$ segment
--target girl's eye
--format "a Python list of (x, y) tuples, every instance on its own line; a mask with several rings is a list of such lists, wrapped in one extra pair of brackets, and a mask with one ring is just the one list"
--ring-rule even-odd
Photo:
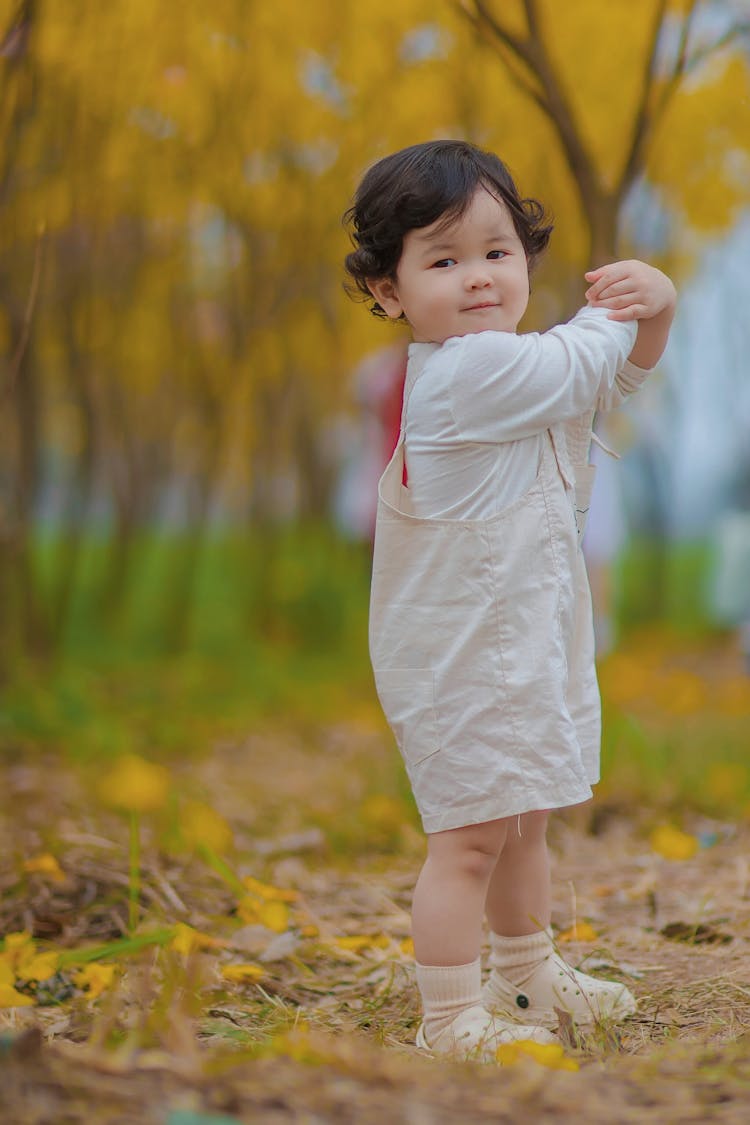
[(502, 250), (493, 250), (488, 253), (487, 258), (491, 260), (499, 260), (506, 256), (506, 252)]
[(450, 266), (456, 264), (455, 260), (450, 258), (447, 258), (436, 261), (433, 265), (433, 268), (445, 268)]

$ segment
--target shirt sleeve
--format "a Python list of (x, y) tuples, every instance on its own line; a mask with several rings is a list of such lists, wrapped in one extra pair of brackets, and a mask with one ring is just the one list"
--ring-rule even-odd
[(643, 369), (637, 366), (627, 359), (621, 366), (616, 374), (614, 384), (611, 388), (600, 393), (595, 404), (595, 409), (600, 412), (612, 410), (622, 405), (628, 397), (638, 391), (645, 380), (656, 368)]
[(456, 424), (465, 441), (497, 442), (523, 439), (592, 408), (600, 398), (612, 394), (617, 373), (622, 371), (624, 380), (636, 377), (625, 373), (626, 360), (634, 344), (637, 328), (635, 322), (621, 323), (609, 320), (604, 309), (584, 308), (568, 323), (542, 333), (516, 334), (490, 331), (449, 339), (443, 346), (443, 360), (452, 364), (451, 409)]

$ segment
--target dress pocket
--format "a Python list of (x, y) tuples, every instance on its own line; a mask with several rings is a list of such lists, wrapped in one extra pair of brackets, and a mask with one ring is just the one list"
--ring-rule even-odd
[(435, 706), (434, 675), (431, 669), (375, 669), (375, 678), (378, 694), (382, 707), (407, 766), (415, 766), (440, 750)]

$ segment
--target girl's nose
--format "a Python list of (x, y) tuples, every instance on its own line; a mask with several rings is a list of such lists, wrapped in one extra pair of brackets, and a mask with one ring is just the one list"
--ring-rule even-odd
[(488, 271), (480, 267), (468, 271), (465, 280), (465, 287), (470, 290), (485, 288), (491, 285), (492, 281)]

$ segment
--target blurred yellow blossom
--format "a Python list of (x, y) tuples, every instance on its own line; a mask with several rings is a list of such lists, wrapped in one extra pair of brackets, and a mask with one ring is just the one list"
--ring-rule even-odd
[(259, 980), (267, 974), (261, 966), (251, 963), (238, 963), (221, 966), (221, 974), (224, 979), (231, 982), (242, 983), (251, 983)]
[(743, 797), (747, 791), (749, 778), (748, 768), (740, 763), (718, 762), (708, 767), (704, 782), (705, 790), (709, 797), (718, 803), (723, 804), (735, 802)]
[(692, 858), (697, 852), (699, 848), (699, 842), (697, 838), (672, 825), (666, 824), (656, 827), (651, 833), (649, 839), (651, 849), (668, 860), (686, 860)]
[(188, 846), (194, 848), (205, 847), (222, 856), (231, 849), (233, 844), (233, 835), (231, 827), (224, 817), (207, 804), (193, 800), (184, 802), (181, 809), (180, 831), (183, 839)]
[(282, 933), (288, 928), (289, 920), (288, 908), (284, 902), (263, 900), (255, 896), (247, 896), (239, 900), (238, 907), (238, 915), (244, 923), (262, 925), (275, 932)]
[(704, 680), (692, 672), (680, 669), (673, 669), (655, 677), (651, 689), (651, 696), (655, 704), (670, 715), (693, 715), (707, 708), (709, 697), (708, 687)]
[(279, 888), (272, 885), (263, 883), (251, 876), (245, 876), (242, 880), (243, 885), (253, 894), (261, 898), (272, 901), (289, 902), (294, 902), (299, 898), (299, 894), (296, 890), (284, 888)]
[(6, 981), (8, 971), (12, 972), (13, 979), (24, 981), (43, 981), (49, 979), (57, 970), (59, 962), (59, 954), (55, 952), (37, 953), (30, 931), (10, 932), (5, 938), (4, 949), (0, 955), (0, 964), (5, 967)]
[(119, 758), (112, 769), (99, 781), (99, 795), (106, 804), (133, 812), (141, 813), (155, 811), (163, 807), (167, 799), (171, 784), (170, 773), (166, 768), (134, 754), (126, 754)]
[(571, 927), (560, 933), (557, 937), (557, 941), (562, 943), (573, 942), (592, 942), (597, 940), (599, 936), (598, 932), (587, 922), (577, 922)]
[(89, 999), (96, 999), (112, 984), (117, 969), (117, 965), (93, 962), (78, 970), (74, 977), (74, 982), (78, 988), (86, 990)]
[(349, 952), (360, 953), (368, 949), (388, 949), (392, 941), (387, 935), (380, 933), (376, 934), (351, 935), (334, 938), (332, 943), (338, 948)]
[(226, 947), (228, 943), (220, 939), (203, 933), (184, 923), (177, 923), (174, 928), (174, 936), (169, 944), (169, 948), (183, 955), (188, 955), (200, 949), (221, 948)]
[(59, 954), (55, 952), (38, 953), (31, 934), (27, 931), (9, 933), (5, 938), (4, 947), (0, 955), (0, 1008), (34, 1005), (34, 999), (25, 995), (17, 990), (16, 986), (23, 983), (46, 981), (56, 973), (59, 962)]
[(24, 861), (23, 866), (24, 871), (30, 874), (40, 874), (49, 878), (52, 882), (63, 883), (66, 881), (66, 876), (57, 859), (51, 853), (41, 853)]
[(27, 1006), (33, 1006), (34, 1000), (30, 997), (19, 992), (11, 985), (0, 982), (0, 1009)]
[(514, 1065), (524, 1058), (528, 1058), (545, 1067), (558, 1070), (579, 1071), (579, 1064), (574, 1060), (566, 1056), (562, 1044), (542, 1044), (529, 1040), (517, 1040), (498, 1046), (496, 1053), (497, 1061), (503, 1065)]
[(727, 679), (716, 685), (716, 703), (717, 709), (721, 714), (739, 717), (750, 716), (750, 677), (744, 676), (735, 676)]
[(600, 680), (603, 697), (619, 705), (629, 704), (648, 694), (653, 678), (653, 668), (644, 660), (633, 655), (617, 652), (607, 657), (600, 670)]

